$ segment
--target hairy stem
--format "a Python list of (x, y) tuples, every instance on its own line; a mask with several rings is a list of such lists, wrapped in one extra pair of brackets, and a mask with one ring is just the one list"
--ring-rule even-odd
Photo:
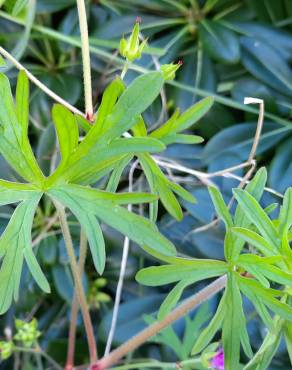
[[(77, 296), (76, 291), (74, 291), (74, 296), (72, 302), (71, 320), (70, 322), (68, 346), (67, 358), (65, 370), (69, 370), (73, 369), (74, 365), (75, 344), (76, 332), (78, 312), (79, 308), (79, 304)], [(79, 262), (78, 264), (80, 277), (82, 277), (84, 271), (84, 267), (87, 253), (87, 242), (86, 235), (81, 230), (80, 239), (80, 245)]]
[(91, 72), (90, 55), (89, 43), (88, 32), (88, 28), (86, 11), (85, 2), (84, 0), (77, 0), (77, 4), (80, 30), (82, 50), (83, 72), (84, 84), (85, 106), (86, 116), (89, 120), (93, 120), (93, 113), (92, 92)]
[[(109, 368), (121, 360), (124, 356), (133, 351), (148, 340), (150, 338), (185, 315), (191, 310), (198, 306), (212, 297), (226, 286), (227, 276), (223, 275), (196, 294), (186, 300), (180, 305), (166, 316), (163, 320), (157, 321), (117, 348), (117, 349), (112, 352), (98, 361), (94, 368), (96, 370), (104, 370)], [(87, 366), (77, 367), (78, 370), (83, 370), (87, 369)]]
[(184, 369), (184, 367), (194, 365), (200, 365), (201, 363), (201, 359), (199, 358), (193, 358), (195, 359), (190, 359), (179, 362), (173, 363), (175, 362), (166, 362), (154, 361), (156, 360), (145, 362), (141, 362), (130, 364), (115, 367), (114, 370), (126, 370), (147, 368), (147, 369), (151, 368), (158, 369), (158, 368), (165, 369)]
[(79, 269), (76, 259), (74, 249), (70, 232), (65, 212), (63, 206), (57, 202), (54, 202), (59, 215), (60, 222), (65, 242), (65, 244), (69, 258), (72, 272), (74, 280), (75, 289), (77, 297), (81, 310), (84, 322), (89, 348), (90, 355), (90, 359), (91, 363), (97, 363), (97, 355), (95, 339), (92, 324), (84, 291), (82, 284), (82, 281), (80, 276)]

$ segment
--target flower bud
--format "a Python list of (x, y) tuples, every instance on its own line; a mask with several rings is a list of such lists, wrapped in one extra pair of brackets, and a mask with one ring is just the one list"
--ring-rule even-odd
[(174, 64), (174, 63), (162, 65), (161, 67), (161, 71), (165, 80), (167, 81), (169, 80), (173, 80), (175, 77), (175, 72), (180, 68), (183, 63), (182, 61), (178, 61), (178, 63)]
[(33, 347), (37, 342), (37, 340), (41, 334), (41, 332), (37, 330), (37, 328), (38, 324), (36, 319), (34, 319), (30, 322), (28, 323), (24, 321), (16, 319), (15, 324), (17, 331), (16, 336), (15, 334), (14, 339), (22, 343), (23, 346), (27, 348)]
[(13, 351), (13, 342), (11, 341), (0, 341), (0, 360), (5, 360), (9, 358), (12, 355)]
[(140, 45), (139, 38), (139, 25), (142, 19), (138, 18), (137, 18), (132, 32), (129, 38), (125, 40), (124, 36), (120, 41), (120, 43), (119, 50), (121, 55), (129, 61), (131, 62), (135, 60), (140, 58), (148, 40), (144, 40)]
[(90, 307), (94, 309), (99, 309), (101, 303), (106, 303), (111, 301), (111, 297), (106, 293), (102, 292), (101, 289), (107, 285), (107, 280), (103, 278), (100, 278), (95, 280), (91, 285), (90, 283), (88, 298), (88, 302)]

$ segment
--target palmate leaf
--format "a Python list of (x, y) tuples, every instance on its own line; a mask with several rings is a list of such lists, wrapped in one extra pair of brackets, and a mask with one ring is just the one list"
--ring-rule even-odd
[[(94, 181), (101, 162), (111, 160), (119, 161), (123, 155), (138, 152), (155, 152), (163, 150), (165, 147), (160, 141), (154, 138), (144, 138), (118, 139), (122, 134), (130, 129), (136, 123), (137, 119), (148, 107), (158, 95), (164, 82), (163, 76), (161, 72), (150, 72), (135, 79), (127, 89), (122, 88), (123, 83), (118, 79), (112, 82), (106, 91), (105, 95), (97, 115), (96, 121), (86, 135), (83, 141), (71, 151), (65, 166), (61, 166), (47, 181), (48, 187), (52, 186), (55, 182), (62, 178), (70, 182), (85, 184), (87, 185)], [(73, 121), (75, 121), (74, 115), (65, 108), (57, 106), (53, 115), (54, 121), (56, 126), (61, 149), (68, 146), (66, 136), (60, 137), (62, 124), (74, 127)], [(74, 134), (74, 146), (76, 142)], [(86, 131), (88, 126), (84, 125)]]
[(212, 97), (208, 97), (201, 100), (192, 106), (180, 115), (179, 114), (179, 110), (176, 110), (174, 114), (170, 118), (170, 119), (161, 126), (152, 132), (149, 136), (157, 138), (161, 140), (166, 144), (174, 143), (195, 144), (202, 142), (203, 140), (201, 137), (192, 135), (183, 135), (179, 133), (189, 128), (201, 119), (210, 109), (214, 103), (214, 99)]
[(0, 74), (0, 134), (0, 152), (7, 161), (18, 174), (24, 179), (30, 182), (34, 182), (43, 183), (44, 177), (38, 165), (33, 153), (27, 136), (28, 114), (28, 81), (25, 71), (20, 71), (18, 78), (16, 100), (16, 106), (14, 104), (8, 79), (4, 74)]
[(248, 363), (244, 368), (244, 370), (266, 370), (269, 366), (269, 365), (277, 351), (281, 342), (283, 322), (284, 321), (278, 318), (280, 317), (276, 317), (273, 321), (273, 329), (268, 332), (262, 344), (259, 349), (255, 355)]
[[(247, 230), (246, 234), (250, 234), (251, 232), (248, 228), (252, 223), (241, 203), (239, 201), (233, 218), (227, 206), (224, 201), (223, 197), (218, 189), (214, 187), (209, 187), (209, 192), (213, 202), (216, 212), (223, 221), (227, 230), (224, 245), (224, 253), (227, 260), (231, 262), (235, 262), (239, 256), (244, 245), (247, 240), (246, 235), (243, 237), (243, 230)], [(263, 193), (267, 178), (267, 173), (265, 168), (261, 168), (246, 187), (244, 192), (252, 196), (253, 196), (255, 200), (259, 200)], [(266, 245), (268, 242), (263, 238), (259, 236), (261, 239), (262, 243), (258, 240), (255, 246), (263, 250), (267, 250)], [(249, 235), (250, 239), (251, 235)]]
[(192, 279), (185, 279), (180, 281), (179, 281), (166, 297), (161, 305), (157, 316), (159, 321), (160, 320), (161, 320), (173, 309), (180, 299), (185, 288), (190, 285), (197, 280), (193, 281)]
[(257, 228), (264, 238), (276, 249), (279, 247), (279, 237), (276, 229), (274, 225), (268, 216), (256, 200), (247, 191), (239, 189), (234, 189), (234, 195), (236, 199), (244, 211), (245, 211), (246, 215), (250, 220)]
[(0, 206), (22, 201), (30, 199), (36, 192), (36, 187), (30, 184), (26, 184), (11, 182), (3, 180), (0, 180)]
[(278, 255), (278, 251), (274, 249), (272, 245), (264, 238), (255, 232), (251, 230), (245, 228), (237, 227), (233, 227), (230, 231), (244, 241), (250, 244), (254, 247), (258, 249), (258, 251), (264, 255), (265, 256), (271, 256)]
[[(154, 194), (158, 194), (162, 203), (166, 209), (172, 216), (178, 220), (182, 219), (183, 215), (180, 204), (174, 195), (173, 192), (177, 193), (181, 197), (186, 200), (193, 203), (197, 200), (187, 191), (179, 185), (174, 183), (167, 179), (159, 167), (150, 155), (145, 153), (138, 155), (138, 157), (148, 182), (151, 190)], [(154, 220), (156, 219), (157, 213), (156, 215), (157, 209), (153, 213)]]
[(79, 134), (78, 129), (77, 122), (73, 114), (70, 112), (62, 105), (56, 104), (53, 108), (52, 113), (52, 117), (54, 121), (58, 138), (60, 151), (62, 159), (60, 166), (64, 167), (67, 163), (68, 160), (77, 147), (79, 138)]
[(224, 262), (215, 260), (207, 259), (203, 260), (195, 259), (187, 259), (188, 263), (185, 265), (182, 258), (182, 263), (158, 266), (145, 268), (139, 271), (136, 276), (136, 279), (139, 283), (150, 286), (158, 286), (167, 284), (186, 279), (190, 279), (194, 282), (209, 278), (218, 276), (222, 275), (227, 272), (228, 268), (227, 264)]
[[(150, 194), (136, 193), (110, 193), (76, 185), (68, 184), (61, 186), (56, 186), (48, 191), (48, 195), (54, 199), (60, 202), (71, 210), (75, 215), (83, 227), (85, 232), (87, 232), (96, 264), (97, 270), (101, 272), (104, 266), (104, 254), (101, 250), (103, 247), (100, 237), (97, 241), (90, 235), (94, 232), (90, 226), (96, 224), (93, 217), (97, 217), (101, 221), (116, 229), (143, 247), (148, 245), (165, 255), (175, 255), (175, 249), (171, 242), (161, 235), (154, 224), (145, 218), (137, 215), (120, 206), (120, 205), (133, 203), (150, 202), (156, 199), (156, 196)], [(86, 212), (90, 217), (90, 223), (86, 218)]]
[(228, 280), (226, 290), (226, 308), (222, 330), (222, 337), (224, 352), (224, 358), (226, 369), (239, 369), (240, 349), (240, 345), (241, 343), (245, 353), (248, 357), (252, 357), (252, 351), (250, 345), (246, 327), (246, 322), (243, 310), (241, 295), (235, 273), (230, 273), (228, 276)]
[(30, 199), (25, 200), (19, 204), (0, 239), (0, 256), (3, 259), (0, 271), (0, 314), (5, 313), (9, 307), (13, 298), (17, 301), (20, 281), (24, 257), (31, 272), (37, 283), (44, 291), (49, 292), (50, 290), (49, 285), (36, 260), (32, 252), (31, 239), (31, 230), (34, 214), (42, 193), (38, 192), (35, 192)]
[(221, 299), (216, 312), (210, 323), (207, 326), (200, 334), (195, 343), (192, 349), (192, 355), (196, 355), (196, 354), (201, 352), (210, 342), (217, 332), (221, 327), (226, 313), (226, 289)]
[[(121, 95), (116, 104), (113, 105), (117, 96), (113, 98), (109, 97), (109, 107), (102, 109), (102, 130), (96, 125), (90, 130), (71, 156), (67, 164), (67, 169), (63, 169), (62, 174), (67, 180), (77, 182), (76, 175), (83, 171), (87, 171), (94, 170), (94, 164), (99, 161), (112, 157), (116, 155), (124, 153), (135, 152), (138, 146), (138, 143), (130, 149), (126, 150), (127, 144), (131, 146), (130, 142), (126, 143), (116, 142), (109, 146), (110, 143), (132, 127), (141, 113), (145, 111), (148, 107), (158, 95), (164, 82), (163, 76), (161, 72), (150, 72), (137, 78), (133, 82)], [(148, 151), (151, 142), (154, 147), (154, 141), (148, 141)], [(120, 153), (114, 154), (119, 147)], [(110, 94), (115, 94), (113, 89)], [(99, 154), (102, 147), (102, 152), (99, 156)], [(163, 150), (162, 145), (159, 150)], [(157, 145), (160, 143), (156, 140)]]
[(292, 273), (287, 272), (280, 268), (273, 265), (273, 264), (279, 262), (280, 266), (283, 265), (283, 259), (281, 256), (268, 258), (259, 257), (259, 256), (246, 253), (246, 254), (241, 255), (238, 261), (239, 266), (246, 268), (247, 272), (249, 267), (253, 267), (257, 272), (265, 276), (266, 278), (279, 284), (290, 286), (292, 285)]
[(101, 103), (98, 110), (96, 119), (94, 125), (94, 130), (96, 130), (95, 134), (100, 135), (105, 132), (110, 128), (111, 124), (111, 120), (107, 120), (107, 117), (111, 114), (114, 107), (118, 99), (125, 90), (126, 88), (122, 80), (118, 77), (112, 81), (108, 87), (105, 90), (103, 94)]
[(110, 192), (115, 192), (117, 189), (123, 172), (132, 159), (134, 155), (130, 154), (126, 156), (125, 156), (115, 164), (115, 166), (112, 172), (108, 182), (107, 185), (106, 190)]
[(96, 174), (96, 169), (100, 166), (100, 162), (113, 159), (120, 159), (122, 156), (131, 154), (147, 152), (150, 153), (159, 152), (165, 149), (165, 145), (156, 139), (148, 138), (123, 138), (114, 140), (108, 145), (100, 144), (99, 148), (94, 148), (85, 156), (76, 162), (70, 164), (70, 168), (64, 170), (62, 177), (66, 179), (67, 181), (76, 183), (87, 184), (83, 179)]
[(225, 203), (223, 198), (219, 190), (215, 187), (209, 187), (208, 189), (217, 213), (222, 220), (224, 221), (226, 228), (227, 229), (232, 227), (233, 223), (231, 215), (228, 208)]
[(256, 294), (261, 301), (266, 306), (271, 310), (283, 318), (292, 321), (292, 310), (291, 306), (287, 305), (287, 304), (280, 301), (275, 298), (276, 296), (280, 296), (284, 294), (283, 292), (277, 290), (264, 288), (261, 284), (254, 280), (238, 276), (237, 279), (241, 290), (248, 298), (251, 293)]

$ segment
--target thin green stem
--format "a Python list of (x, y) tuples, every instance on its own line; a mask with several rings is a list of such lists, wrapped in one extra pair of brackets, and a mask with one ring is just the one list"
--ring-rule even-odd
[(56, 201), (54, 203), (59, 215), (60, 223), (64, 238), (65, 244), (69, 258), (72, 272), (74, 280), (75, 289), (81, 310), (84, 322), (89, 348), (91, 365), (97, 362), (97, 354), (96, 345), (93, 328), (85, 295), (79, 271), (79, 268), (76, 259), (73, 244), (65, 211), (63, 206)]
[(86, 115), (91, 121), (93, 118), (93, 114), (92, 91), (91, 73), (90, 54), (89, 43), (88, 30), (87, 17), (86, 13), (85, 0), (77, 0), (77, 4), (79, 21), (81, 40), (82, 53), (83, 69), (84, 87), (85, 103), (85, 107)]

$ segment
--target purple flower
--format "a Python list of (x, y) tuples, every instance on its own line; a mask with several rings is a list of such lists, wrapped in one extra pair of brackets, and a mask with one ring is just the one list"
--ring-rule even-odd
[(217, 353), (212, 359), (210, 364), (213, 369), (218, 370), (224, 370), (224, 352), (222, 348), (217, 352)]

